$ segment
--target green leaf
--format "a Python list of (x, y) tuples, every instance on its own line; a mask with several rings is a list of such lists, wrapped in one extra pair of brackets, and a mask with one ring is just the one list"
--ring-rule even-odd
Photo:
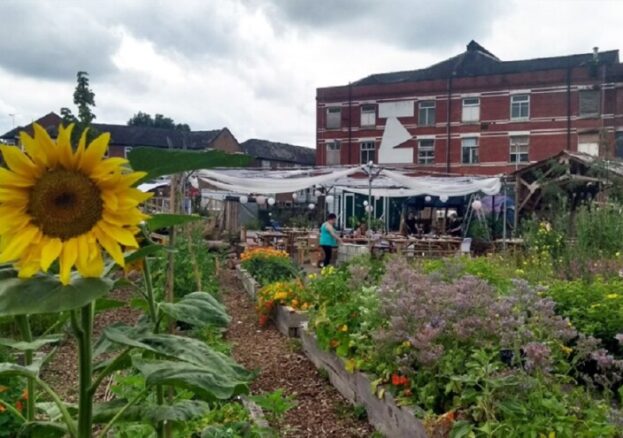
[(184, 322), (200, 328), (211, 325), (214, 325), (223, 327), (228, 325), (231, 319), (227, 313), (225, 307), (213, 296), (206, 292), (194, 292), (184, 296), (178, 303), (160, 303), (160, 310), (175, 320)]
[(36, 378), (39, 371), (39, 367), (37, 363), (29, 366), (23, 366), (12, 363), (0, 363), (0, 375), (9, 376), (20, 376), (30, 378)]
[(100, 298), (96, 301), (95, 308), (95, 312), (97, 313), (108, 310), (123, 307), (127, 305), (124, 301), (106, 298)]
[(56, 278), (44, 275), (25, 280), (16, 278), (0, 279), (0, 316), (10, 316), (30, 314), (55, 313), (79, 308), (104, 295), (110, 290), (113, 284), (111, 280), (99, 278), (78, 278), (65, 287)]
[(63, 339), (63, 335), (59, 334), (54, 334), (50, 335), (43, 336), (30, 342), (22, 341), (17, 341), (12, 339), (6, 338), (0, 338), (0, 345), (12, 348), (18, 350), (22, 351), (31, 350), (37, 350), (44, 345), (51, 343), (57, 343)]
[(43, 438), (54, 438), (67, 436), (68, 431), (65, 425), (61, 423), (57, 423), (42, 421), (34, 421), (30, 422), (24, 423), (18, 433), (17, 438), (21, 437), (28, 438), (32, 437)]
[(246, 382), (229, 378), (221, 373), (219, 369), (209, 368), (189, 363), (159, 360), (153, 361), (144, 360), (137, 356), (133, 356), (133, 365), (146, 377), (146, 385), (150, 386), (161, 385), (170, 385), (187, 389), (204, 398), (210, 400), (218, 399), (225, 400), (240, 394), (248, 393), (248, 386)]
[[(160, 422), (164, 421), (173, 422), (183, 422), (192, 420), (196, 418), (205, 416), (210, 410), (210, 405), (204, 401), (198, 400), (182, 400), (170, 405), (143, 405), (133, 406), (127, 409), (118, 421), (125, 422), (145, 422), (155, 425)], [(93, 421), (96, 423), (102, 423), (110, 421), (115, 414), (128, 402), (117, 399), (112, 401), (100, 404), (94, 406), (94, 412)]]
[(244, 167), (251, 163), (252, 158), (246, 155), (240, 154), (229, 154), (218, 150), (202, 152), (154, 148), (138, 147), (129, 152), (128, 157), (132, 168), (136, 171), (144, 171), (148, 173), (142, 181), (154, 179), (160, 176), (201, 169), (206, 169), (220, 167)]
[(157, 244), (151, 244), (146, 246), (142, 247), (135, 251), (125, 256), (125, 262), (130, 263), (140, 259), (142, 259), (151, 255), (156, 254), (165, 248), (164, 246)]
[(250, 373), (227, 356), (212, 349), (202, 341), (197, 339), (169, 334), (138, 334), (133, 327), (121, 326), (107, 327), (104, 331), (104, 336), (112, 342), (126, 346), (148, 351), (210, 369), (224, 378), (239, 381), (245, 381), (252, 377)]
[(202, 220), (202, 217), (198, 215), (169, 214), (168, 214), (153, 214), (146, 222), (150, 230), (155, 231), (159, 229), (168, 227), (176, 225), (180, 225), (195, 221), (199, 221)]

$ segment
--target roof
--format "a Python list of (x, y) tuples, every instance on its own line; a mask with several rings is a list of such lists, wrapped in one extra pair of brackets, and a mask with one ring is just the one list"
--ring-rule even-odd
[[(33, 123), (38, 123), (47, 130), (56, 130), (58, 126), (62, 121), (62, 118), (54, 112), (50, 112), (44, 116), (34, 121)], [(33, 135), (32, 123), (25, 126), (16, 127), (11, 130), (0, 136), (0, 139), (5, 140), (14, 140), (19, 137), (19, 132), (24, 131), (31, 135)]]
[(611, 160), (605, 160), (602, 158), (590, 154), (579, 152), (572, 152), (567, 150), (563, 150), (552, 156), (517, 170), (512, 175), (524, 175), (538, 168), (548, 165), (553, 162), (562, 162), (568, 160), (580, 163), (587, 167), (590, 167), (594, 165), (600, 165), (608, 172), (623, 177), (623, 161), (617, 159)]
[(315, 164), (315, 150), (310, 148), (283, 143), (273, 142), (267, 140), (255, 139), (250, 139), (240, 144), (242, 151), (248, 155), (256, 158), (311, 166)]
[[(503, 61), (473, 40), (468, 44), (465, 52), (423, 69), (388, 73), (376, 74), (367, 77), (353, 83), (353, 85), (366, 85), (389, 84), (441, 79), (446, 79), (450, 77), (463, 77), (517, 73), (548, 70), (563, 69), (585, 65), (594, 62), (594, 52), (562, 56), (510, 61)], [(619, 50), (608, 51), (598, 52), (598, 64), (619, 64)]]

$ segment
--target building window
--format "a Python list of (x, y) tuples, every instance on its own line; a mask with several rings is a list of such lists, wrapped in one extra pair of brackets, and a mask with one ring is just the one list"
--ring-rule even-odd
[(598, 116), (600, 113), (600, 90), (583, 90), (579, 92), (579, 110), (580, 116)]
[(425, 165), (430, 165), (434, 164), (434, 139), (423, 139), (418, 141), (418, 164)]
[(526, 94), (524, 95), (511, 95), (511, 119), (514, 120), (528, 119), (529, 117), (530, 96)]
[(478, 122), (480, 119), (480, 98), (466, 98), (462, 100), (462, 122)]
[(595, 156), (599, 156), (599, 134), (595, 133), (591, 133), (587, 134), (578, 134), (578, 152), (579, 152)]
[(370, 161), (374, 162), (376, 161), (375, 156), (376, 156), (375, 145), (375, 141), (366, 141), (360, 143), (360, 164), (366, 164), (370, 162)]
[(372, 104), (361, 105), (361, 120), (360, 124), (363, 128), (363, 126), (372, 126), (372, 127), (376, 126), (376, 106)]
[(341, 149), (339, 141), (334, 141), (326, 143), (326, 165), (337, 165), (341, 164), (340, 153), (340, 149)]
[(514, 163), (525, 163), (529, 161), (529, 136), (514, 136), (510, 138), (510, 147), (509, 162)]
[(341, 108), (337, 107), (331, 107), (326, 109), (326, 129), (332, 129), (341, 128)]
[(616, 158), (623, 159), (623, 132), (620, 131), (615, 133), (615, 148), (614, 155)]
[(435, 101), (423, 101), (419, 103), (419, 113), (418, 124), (422, 126), (430, 126), (435, 124)]
[(271, 167), (271, 162), (268, 160), (261, 160), (261, 168), (264, 169), (270, 169)]
[(124, 150), (124, 156), (127, 160), (128, 157), (128, 154), (131, 152), (132, 148), (133, 147), (125, 147)]
[(467, 138), (462, 138), (462, 164), (475, 164), (479, 163), (478, 138), (474, 137)]

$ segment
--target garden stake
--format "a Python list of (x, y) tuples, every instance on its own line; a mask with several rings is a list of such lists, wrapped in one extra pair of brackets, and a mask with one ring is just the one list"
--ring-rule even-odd
[[(35, 402), (34, 379), (28, 377), (27, 382), (27, 415), (26, 417), (28, 421), (33, 421), (35, 414)], [(28, 315), (18, 315), (16, 318), (18, 324), (23, 338), (25, 342), (32, 342), (32, 334), (30, 325)], [(33, 362), (33, 350), (26, 350), (24, 354), (25, 366), (30, 366)]]

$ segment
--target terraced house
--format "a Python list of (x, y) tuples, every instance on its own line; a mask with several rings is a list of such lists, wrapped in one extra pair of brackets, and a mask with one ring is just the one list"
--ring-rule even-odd
[(317, 138), (316, 161), (318, 165), (342, 165), (374, 162), (383, 164), (412, 167), (419, 171), (447, 174), (497, 174), (511, 172), (528, 164), (542, 160), (565, 150), (610, 158), (623, 157), (623, 66), (619, 61), (618, 50), (600, 52), (597, 48), (588, 53), (526, 60), (503, 61), (476, 42), (472, 40), (463, 53), (424, 69), (371, 75), (351, 84), (317, 89)]

